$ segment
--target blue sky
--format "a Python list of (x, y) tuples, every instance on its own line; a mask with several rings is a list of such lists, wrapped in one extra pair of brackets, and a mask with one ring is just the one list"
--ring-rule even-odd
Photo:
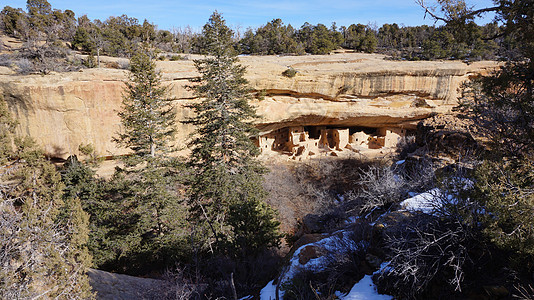
[[(145, 18), (157, 25), (161, 29), (168, 29), (189, 25), (195, 30), (199, 30), (206, 22), (213, 11), (218, 10), (233, 29), (237, 28), (243, 31), (249, 27), (258, 27), (276, 18), (282, 19), (285, 24), (290, 24), (298, 28), (305, 22), (313, 24), (322, 23), (328, 26), (335, 21), (338, 26), (356, 23), (368, 24), (373, 23), (379, 26), (385, 23), (395, 23), (409, 26), (426, 24), (431, 25), (435, 22), (428, 17), (424, 19), (424, 11), (412, 0), (295, 0), (291, 1), (273, 0), (256, 1), (252, 0), (191, 0), (187, 1), (175, 0), (106, 0), (77, 1), (67, 0), (48, 0), (52, 7), (63, 10), (71, 9), (79, 16), (87, 14), (90, 19), (99, 19), (104, 20), (110, 16), (116, 16), (124, 14), (139, 19), (141, 23)], [(26, 9), (26, 0), (3, 0), (2, 7), (7, 5)], [(466, 0), (476, 7), (486, 7), (492, 4), (492, 0)]]

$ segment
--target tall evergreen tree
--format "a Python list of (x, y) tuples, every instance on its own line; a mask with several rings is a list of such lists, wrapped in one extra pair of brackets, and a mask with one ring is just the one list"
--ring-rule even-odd
[(265, 194), (261, 184), (264, 168), (255, 158), (259, 151), (250, 139), (256, 132), (251, 122), (256, 116), (255, 109), (248, 104), (249, 90), (245, 77), (245, 68), (239, 64), (233, 48), (232, 31), (227, 27), (220, 13), (214, 12), (205, 26), (200, 39), (207, 57), (194, 62), (200, 76), (198, 83), (193, 89), (200, 102), (190, 105), (196, 116), (187, 122), (197, 126), (196, 134), (190, 143), (191, 151), (189, 164), (193, 171), (190, 189), (190, 202), (195, 219), (208, 228), (210, 246), (214, 241), (219, 250), (234, 250), (244, 252), (257, 251), (269, 246), (277, 245), (279, 241), (278, 226), (273, 210), (262, 202)]
[(131, 73), (129, 82), (126, 83), (126, 93), (123, 99), (122, 105), (122, 110), (119, 114), (124, 130), (114, 140), (120, 144), (133, 150), (133, 156), (134, 160), (130, 160), (131, 163), (135, 164), (148, 158), (153, 158), (163, 155), (169, 151), (169, 147), (175, 133), (175, 113), (174, 108), (167, 97), (168, 87), (162, 86), (161, 81), (161, 75), (156, 70), (156, 66), (151, 53), (146, 45), (142, 50), (137, 52), (130, 60), (130, 69)]
[[(161, 84), (161, 75), (157, 72), (153, 56), (146, 45), (142, 50), (136, 53), (130, 61), (130, 80), (126, 84), (122, 110), (119, 114), (124, 130), (113, 140), (133, 150), (132, 154), (124, 158), (126, 169), (116, 173), (109, 187), (104, 187), (103, 193), (109, 196), (109, 201), (95, 201), (92, 207), (94, 224), (97, 229), (94, 238), (102, 241), (96, 250), (99, 262), (108, 269), (134, 273), (147, 273), (153, 268), (163, 268), (164, 263), (171, 263), (180, 250), (177, 245), (185, 235), (183, 235), (185, 216), (176, 185), (179, 177), (179, 163), (177, 159), (170, 156), (175, 129), (175, 112), (168, 95), (168, 88)], [(74, 164), (71, 172), (81, 172), (77, 168)], [(108, 214), (98, 214), (106, 209)]]

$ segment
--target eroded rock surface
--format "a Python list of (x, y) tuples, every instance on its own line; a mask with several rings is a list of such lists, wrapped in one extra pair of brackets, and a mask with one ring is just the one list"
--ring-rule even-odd
[(121, 300), (162, 299), (162, 297), (169, 288), (168, 283), (162, 280), (136, 277), (120, 274), (111, 273), (99, 270), (89, 269), (88, 274), (92, 289), (96, 294), (96, 298), (100, 300)]
[[(257, 97), (252, 101), (261, 117), (256, 123), (263, 137), (279, 130), (287, 130), (291, 127), (303, 128), (313, 126), (319, 130), (348, 129), (351, 136), (355, 133), (376, 130), (368, 134), (372, 138), (380, 138), (379, 130), (396, 129), (414, 130), (416, 122), (437, 113), (447, 113), (455, 103), (460, 83), (473, 74), (490, 72), (498, 66), (493, 62), (480, 62), (469, 65), (456, 61), (448, 62), (409, 62), (389, 61), (378, 55), (352, 53), (320, 56), (255, 56), (241, 57), (241, 62), (248, 67), (247, 77)], [(45, 75), (0, 75), (0, 90), (19, 123), (17, 130), (19, 134), (28, 135), (36, 139), (51, 156), (64, 158), (72, 154), (79, 154), (78, 147), (82, 144), (93, 144), (98, 156), (125, 154), (127, 150), (118, 148), (111, 138), (122, 130), (117, 113), (121, 106), (124, 82), (128, 78), (125, 70), (105, 69), (89, 69), (78, 72)], [(187, 86), (191, 84), (189, 80), (197, 75), (192, 60), (171, 62), (158, 62), (158, 68), (162, 71), (164, 83), (172, 86), (171, 93), (177, 112), (178, 121), (185, 120), (193, 114), (186, 105), (196, 100)], [(178, 123), (177, 145), (183, 147), (193, 129), (191, 125)], [(282, 72), (290, 66), (298, 72), (294, 78), (283, 77)]]

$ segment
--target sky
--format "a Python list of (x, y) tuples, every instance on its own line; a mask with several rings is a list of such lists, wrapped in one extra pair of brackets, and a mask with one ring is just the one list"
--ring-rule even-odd
[[(104, 20), (111, 16), (119, 16), (123, 14), (137, 18), (141, 23), (145, 19), (163, 29), (182, 28), (189, 25), (196, 31), (200, 30), (215, 9), (222, 14), (228, 25), (233, 28), (243, 31), (250, 27), (256, 28), (276, 18), (280, 18), (283, 22), (297, 28), (306, 22), (313, 24), (321, 23), (330, 26), (334, 21), (339, 26), (347, 26), (351, 24), (373, 24), (379, 27), (385, 23), (396, 23), (400, 25), (411, 26), (427, 24), (431, 26), (435, 22), (428, 16), (424, 19), (424, 10), (416, 4), (414, 0), (285, 0), (265, 0), (261, 1), (249, 0), (190, 0), (186, 1), (178, 0), (93, 0), (89, 1), (81, 0), (48, 0), (53, 8), (63, 10), (69, 9), (75, 12), (76, 16), (81, 16), (85, 14), (92, 20), (97, 19)], [(26, 9), (26, 0), (2, 0), (1, 7), (8, 6)], [(492, 0), (466, 0), (470, 4), (477, 8), (492, 6)], [(481, 24), (491, 21), (491, 17), (487, 17)]]

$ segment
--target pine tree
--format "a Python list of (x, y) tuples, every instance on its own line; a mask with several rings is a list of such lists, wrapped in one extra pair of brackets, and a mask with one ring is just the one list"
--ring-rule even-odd
[[(205, 26), (200, 40), (208, 57), (194, 62), (201, 77), (193, 88), (196, 96), (202, 100), (190, 106), (197, 115), (187, 122), (197, 126), (196, 134), (190, 143), (191, 151), (189, 165), (193, 171), (193, 177), (190, 184), (190, 198), (191, 210), (196, 220), (207, 227), (209, 237), (208, 242), (210, 248), (213, 243), (222, 250), (229, 245), (228, 249), (236, 251), (245, 246), (254, 251), (279, 244), (278, 223), (274, 218), (274, 211), (262, 203), (265, 193), (261, 185), (264, 168), (255, 158), (259, 151), (250, 139), (256, 132), (251, 122), (256, 116), (255, 109), (248, 104), (249, 90), (244, 76), (245, 68), (239, 64), (233, 48), (232, 33), (219, 13), (214, 12)], [(255, 236), (249, 232), (254, 228), (250, 222), (260, 221), (257, 225), (264, 227)], [(254, 239), (261, 240), (259, 244), (252, 241)]]
[(148, 50), (148, 46), (144, 46), (142, 50), (137, 52), (130, 60), (130, 69), (131, 73), (129, 82), (126, 83), (126, 93), (123, 99), (122, 111), (118, 113), (125, 131), (117, 136), (114, 140), (120, 144), (133, 150), (133, 160), (128, 161), (134, 165), (149, 158), (154, 158), (163, 155), (169, 151), (170, 143), (173, 139), (175, 131), (175, 111), (169, 99), (167, 99), (168, 87), (162, 86), (161, 81), (161, 75), (157, 72), (152, 53)]
[[(98, 228), (94, 237), (103, 241), (101, 245), (92, 242), (98, 249), (98, 262), (110, 267), (107, 269), (141, 273), (149, 272), (151, 268), (163, 267), (163, 262), (180, 255), (178, 245), (183, 237), (185, 215), (177, 190), (180, 174), (180, 164), (178, 159), (170, 157), (175, 130), (175, 112), (168, 95), (168, 88), (161, 84), (161, 75), (156, 70), (153, 54), (146, 45), (130, 59), (130, 80), (126, 84), (126, 91), (123, 101), (123, 108), (119, 114), (124, 130), (114, 141), (131, 149), (132, 154), (124, 158), (127, 168), (116, 173), (109, 187), (102, 191), (103, 194), (110, 194), (114, 197), (112, 201), (96, 201), (94, 209), (94, 225)], [(99, 212), (107, 209), (109, 213), (100, 216)]]

